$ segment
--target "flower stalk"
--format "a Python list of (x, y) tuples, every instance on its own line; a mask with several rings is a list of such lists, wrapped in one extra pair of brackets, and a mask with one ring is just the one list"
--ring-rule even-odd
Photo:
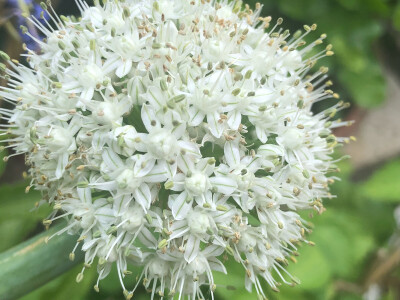
[(17, 299), (26, 294), (45, 284), (83, 261), (84, 255), (82, 251), (76, 251), (73, 262), (68, 258), (68, 254), (65, 250), (73, 247), (76, 242), (76, 237), (68, 235), (57, 235), (46, 243), (49, 237), (64, 227), (65, 223), (54, 226), (49, 230), (38, 235), (0, 254), (0, 299), (7, 300)]

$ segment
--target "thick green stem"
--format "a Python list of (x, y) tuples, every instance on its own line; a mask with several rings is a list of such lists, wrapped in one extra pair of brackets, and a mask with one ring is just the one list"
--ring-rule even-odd
[(74, 261), (69, 261), (69, 254), (76, 243), (77, 237), (66, 234), (56, 235), (46, 243), (48, 237), (64, 227), (62, 223), (43, 233), (36, 236), (0, 254), (0, 300), (9, 300), (16, 299), (34, 290), (55, 278), (71, 268), (83, 260), (84, 254), (80, 250), (76, 252)]

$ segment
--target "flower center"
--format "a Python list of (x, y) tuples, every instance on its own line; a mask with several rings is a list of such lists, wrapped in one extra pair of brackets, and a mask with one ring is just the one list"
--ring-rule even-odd
[(147, 142), (147, 151), (151, 154), (156, 158), (161, 159), (170, 158), (174, 157), (177, 151), (177, 141), (174, 135), (164, 129), (159, 129), (152, 132), (148, 135)]
[(209, 187), (209, 183), (208, 179), (203, 173), (199, 172), (196, 172), (191, 174), (187, 174), (187, 176), (185, 180), (185, 186), (188, 192), (192, 194), (193, 195), (197, 196), (201, 195), (208, 190)]
[(56, 128), (51, 131), (51, 135), (52, 137), (49, 141), (49, 146), (50, 144), (52, 150), (54, 151), (61, 150), (65, 150), (69, 148), (74, 142), (74, 140), (69, 131), (63, 128)]
[(82, 228), (86, 229), (90, 227), (94, 224), (95, 220), (95, 218), (92, 210), (89, 211), (81, 216), (81, 219), (80, 224)]
[(121, 119), (121, 114), (119, 113), (118, 106), (112, 103), (106, 102), (101, 102), (98, 106), (97, 111), (97, 115), (95, 115), (96, 118), (100, 123), (105, 124), (112, 124), (116, 122), (120, 119)]
[(154, 276), (157, 277), (164, 277), (168, 275), (169, 270), (169, 266), (167, 262), (163, 260), (156, 258), (155, 258), (149, 262), (149, 273)]
[(238, 184), (238, 188), (242, 190), (246, 190), (250, 188), (251, 188), (252, 184), (255, 179), (255, 177), (254, 173), (251, 172), (246, 169), (242, 169), (240, 173), (240, 175), (238, 175), (238, 181), (237, 179)]
[(294, 128), (290, 128), (285, 132), (284, 132), (282, 136), (281, 141), (284, 147), (290, 150), (294, 150), (301, 146), (303, 143), (304, 137), (304, 133), (299, 130), (300, 129)]
[(133, 190), (137, 189), (141, 184), (142, 182), (141, 178), (139, 178), (135, 177), (133, 170), (127, 169), (126, 169), (117, 177), (116, 181), (118, 185), (118, 187), (122, 189)]
[(238, 245), (238, 249), (241, 251), (245, 252), (246, 251), (253, 250), (257, 243), (257, 242), (256, 238), (245, 232), (244, 231), (241, 235)]
[(90, 64), (85, 67), (80, 77), (80, 83), (84, 86), (90, 87), (94, 87), (97, 84), (102, 82), (103, 80), (103, 73), (101, 68), (95, 64)]
[(142, 225), (143, 221), (144, 213), (142, 209), (139, 205), (135, 205), (134, 207), (129, 207), (125, 213), (124, 214), (123, 219), (127, 221), (122, 225), (123, 229), (127, 230), (128, 231), (133, 231)]
[(206, 271), (207, 267), (206, 263), (207, 264), (202, 258), (197, 257), (190, 263), (189, 263), (185, 269), (186, 274), (189, 275), (193, 276), (193, 277), (204, 274)]
[(191, 233), (198, 234), (204, 234), (210, 226), (210, 222), (208, 217), (207, 215), (197, 211), (193, 211), (192, 213), (188, 215), (188, 220), (187, 218), (189, 228), (190, 228)]

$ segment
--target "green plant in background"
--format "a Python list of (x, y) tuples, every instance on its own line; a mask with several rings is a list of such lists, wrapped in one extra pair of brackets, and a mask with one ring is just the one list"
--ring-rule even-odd
[[(311, 220), (310, 226), (315, 227), (309, 237), (317, 247), (303, 246), (298, 250), (300, 257), (294, 256), (288, 270), (299, 278), (302, 284), (294, 288), (283, 287), (278, 295), (266, 288), (269, 299), (359, 299), (379, 283), (378, 293), (388, 299), (396, 299), (398, 292), (396, 287), (399, 280), (395, 270), (395, 265), (389, 263), (397, 256), (398, 238), (393, 210), (400, 201), (400, 195), (397, 182), (400, 182), (400, 166), (397, 159), (381, 168), (365, 182), (353, 183), (350, 177), (353, 171), (348, 163), (339, 163), (344, 175), (343, 181), (334, 183), (332, 193), (341, 197), (327, 201), (327, 210), (322, 216), (316, 215)], [(336, 54), (332, 63), (326, 62), (336, 76), (341, 94), (358, 105), (370, 108), (380, 104), (384, 98), (385, 86), (381, 68), (376, 55), (377, 50), (376, 43), (386, 32), (387, 26), (399, 29), (400, 4), (393, 1), (320, 1), (302, 0), (296, 1), (283, 0), (264, 3), (264, 14), (277, 16), (283, 15), (287, 24), (297, 28), (299, 23), (317, 22), (320, 30), (328, 34), (328, 41), (332, 43)], [(40, 221), (47, 215), (46, 209), (41, 209), (27, 219), (27, 211), (32, 207), (31, 203), (38, 201), (40, 196), (34, 193), (24, 194), (21, 188), (23, 184), (4, 186), (1, 190), (2, 208), (0, 212), (0, 233), (7, 243), (1, 245), (4, 250), (16, 244), (32, 234)], [(43, 287), (22, 298), (24, 299), (120, 299), (119, 280), (115, 269), (103, 283), (100, 295), (93, 291), (93, 285), (96, 278), (96, 271), (93, 267), (85, 273), (85, 277), (76, 289), (75, 278), (80, 269), (74, 269)], [(250, 299), (243, 285), (243, 274), (231, 258), (227, 263), (229, 278), (214, 274), (218, 287), (215, 295), (216, 299)], [(141, 289), (136, 292), (134, 299), (148, 299), (148, 295)], [(133, 273), (132, 278), (139, 274)], [(382, 248), (386, 249), (382, 255)]]

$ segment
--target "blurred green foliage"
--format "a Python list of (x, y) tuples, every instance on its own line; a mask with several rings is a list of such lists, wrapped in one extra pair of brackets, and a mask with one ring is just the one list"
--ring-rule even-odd
[(0, 214), (0, 234), (2, 241), (0, 244), (0, 252), (5, 250), (27, 238), (34, 231), (36, 227), (46, 216), (49, 211), (50, 210), (43, 207), (39, 210), (32, 211), (34, 207), (34, 203), (40, 200), (40, 193), (33, 191), (27, 194), (25, 192), (25, 188), (28, 183), (20, 183), (11, 185), (7, 184), (0, 187), (0, 201), (1, 205)]
[(374, 174), (363, 186), (363, 195), (368, 198), (380, 201), (395, 202), (400, 202), (400, 160), (398, 159), (388, 163), (382, 168), (376, 172)]

